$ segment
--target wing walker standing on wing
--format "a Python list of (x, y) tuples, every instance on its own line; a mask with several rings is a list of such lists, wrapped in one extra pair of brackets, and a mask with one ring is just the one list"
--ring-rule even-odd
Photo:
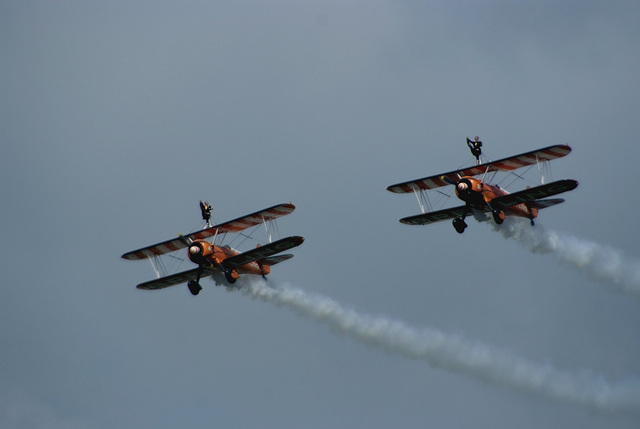
[(476, 165), (480, 164), (481, 162), (481, 152), (482, 142), (480, 141), (478, 136), (475, 136), (474, 141), (470, 140), (467, 136), (466, 141), (468, 146), (475, 157), (476, 159)]
[(209, 203), (210, 202), (206, 201), (203, 203), (200, 199), (200, 207), (203, 220), (205, 220), (206, 223), (205, 228), (213, 226), (211, 224), (211, 212), (213, 208)]

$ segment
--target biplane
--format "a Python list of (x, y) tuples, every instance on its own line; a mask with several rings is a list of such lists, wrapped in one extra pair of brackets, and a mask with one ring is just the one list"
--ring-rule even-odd
[[(491, 162), (477, 164), (471, 167), (388, 186), (387, 190), (394, 193), (414, 193), (423, 213), (399, 219), (401, 223), (411, 225), (423, 225), (451, 219), (457, 233), (463, 233), (467, 226), (465, 219), (467, 215), (472, 214), (480, 220), (486, 219), (486, 214), (491, 213), (496, 224), (501, 224), (507, 215), (529, 218), (532, 226), (539, 210), (564, 202), (562, 198), (547, 198), (575, 189), (579, 183), (571, 179), (564, 179), (545, 184), (543, 179), (543, 184), (516, 192), (510, 193), (486, 179), (489, 173), (508, 172), (524, 167), (538, 164), (539, 168), (548, 161), (563, 157), (570, 153), (571, 149), (568, 145), (555, 145)], [(457, 198), (464, 201), (465, 205), (434, 211), (427, 211), (424, 206), (429, 204), (425, 191), (453, 184)]]
[[(292, 258), (292, 254), (277, 255), (282, 252), (302, 244), (305, 238), (298, 236), (291, 236), (272, 242), (269, 227), (278, 218), (289, 214), (295, 210), (295, 206), (289, 202), (267, 208), (224, 223), (212, 226), (207, 225), (204, 229), (123, 254), (122, 258), (129, 260), (142, 260), (147, 259), (151, 262), (157, 278), (137, 285), (137, 289), (152, 290), (165, 288), (186, 282), (191, 293), (196, 296), (201, 290), (200, 281), (202, 277), (211, 276), (215, 279), (226, 281), (228, 285), (233, 285), (240, 275), (246, 274), (266, 276), (270, 273), (271, 266)], [(216, 240), (221, 239), (228, 233), (236, 233), (263, 223), (268, 233), (269, 243), (244, 252), (239, 252), (228, 245), (216, 244)], [(161, 257), (187, 247), (187, 257), (198, 266), (189, 270), (167, 275)]]

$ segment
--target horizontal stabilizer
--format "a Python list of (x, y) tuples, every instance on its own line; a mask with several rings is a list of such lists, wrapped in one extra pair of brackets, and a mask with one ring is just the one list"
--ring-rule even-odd
[(502, 209), (523, 203), (527, 203), (544, 198), (555, 195), (575, 189), (578, 185), (577, 181), (570, 179), (564, 179), (532, 188), (530, 188), (496, 198), (491, 201), (491, 205), (496, 209)]
[(231, 270), (239, 266), (245, 265), (256, 261), (263, 260), (279, 253), (300, 245), (304, 242), (304, 238), (299, 236), (291, 236), (276, 241), (250, 250), (224, 260), (223, 264), (225, 268)]

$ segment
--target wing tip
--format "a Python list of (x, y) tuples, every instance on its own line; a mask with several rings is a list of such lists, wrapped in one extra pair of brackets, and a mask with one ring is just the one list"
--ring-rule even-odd
[(289, 202), (285, 203), (278, 204), (263, 210), (264, 211), (266, 211), (276, 209), (286, 209), (287, 213), (283, 213), (279, 215), (282, 216), (289, 214), (294, 211), (296, 207), (293, 203)]
[(132, 252), (128, 252), (122, 255), (121, 258), (127, 260), (138, 260), (146, 258), (138, 255), (136, 251)]
[(399, 222), (405, 225), (412, 225), (410, 226), (417, 225), (423, 225), (424, 223), (417, 220), (417, 216), (410, 216), (403, 218), (399, 219)]

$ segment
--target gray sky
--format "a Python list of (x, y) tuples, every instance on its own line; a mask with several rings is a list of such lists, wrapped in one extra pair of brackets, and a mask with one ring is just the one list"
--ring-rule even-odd
[[(640, 305), (635, 268), (639, 262), (635, 165), (638, 159), (640, 8), (636, 1), (446, 2), (367, 1), (185, 2), (4, 1), (0, 3), (0, 108), (3, 284), (1, 309), (0, 426), (12, 428), (210, 427), (527, 428), (549, 427), (636, 428), (639, 421)], [(628, 389), (633, 409), (602, 410), (488, 378), (471, 368), (405, 355), (301, 313), (202, 281), (205, 291), (193, 298), (183, 285), (158, 292), (138, 291), (134, 285), (154, 276), (148, 263), (120, 260), (121, 253), (200, 228), (198, 199), (212, 201), (217, 223), (278, 203), (293, 201), (298, 210), (278, 223), (280, 234), (306, 237), (293, 260), (275, 267), (270, 280), (371, 320), (390, 320), (410, 330), (434, 330), (492, 353), (516, 357), (526, 363)], [(566, 195), (566, 203), (542, 212), (534, 234), (571, 244), (546, 253), (531, 252), (531, 245), (474, 220), (462, 236), (447, 222), (427, 227), (402, 226), (397, 219), (420, 212), (414, 197), (387, 193), (387, 185), (446, 171), (473, 162), (463, 139), (479, 134), (490, 160), (553, 144), (570, 143), (574, 152), (552, 164), (554, 177), (579, 179), (579, 189)], [(623, 255), (612, 263), (624, 277), (599, 266), (613, 250)], [(495, 378), (507, 377), (508, 367), (495, 365)], [(586, 249), (592, 257), (586, 264), (575, 256)]]

